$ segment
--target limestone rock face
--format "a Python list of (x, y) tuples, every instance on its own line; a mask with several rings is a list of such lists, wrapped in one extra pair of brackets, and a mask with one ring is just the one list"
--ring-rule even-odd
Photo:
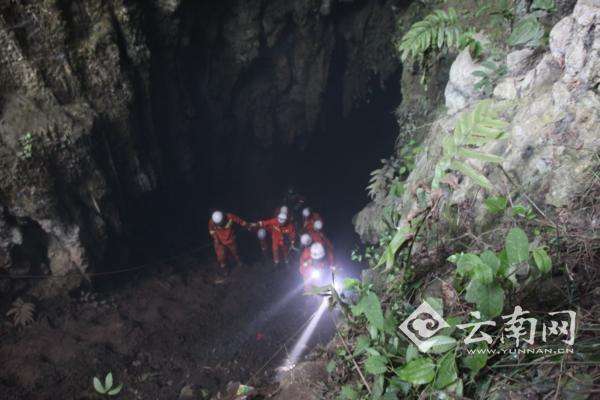
[(529, 69), (534, 60), (535, 53), (533, 49), (529, 48), (523, 48), (525, 49), (517, 50), (512, 52), (507, 55), (507, 66), (509, 73), (514, 75), (518, 75), (527, 69)]
[[(585, 191), (592, 174), (600, 168), (597, 158), (600, 147), (600, 95), (598, 91), (600, 65), (598, 60), (600, 44), (600, 3), (589, 0), (581, 0), (576, 4), (572, 14), (557, 22), (550, 34), (550, 49), (537, 57), (533, 64), (525, 68), (526, 63), (515, 62), (510, 76), (500, 81), (494, 91), (493, 105), (508, 124), (506, 139), (496, 141), (482, 148), (482, 152), (500, 155), (504, 160), (502, 167), (515, 181), (521, 193), (525, 193), (542, 208), (556, 215), (576, 201), (577, 196)], [(405, 224), (407, 216), (419, 208), (415, 194), (421, 186), (431, 181), (435, 166), (441, 155), (441, 140), (452, 132), (458, 115), (441, 116), (434, 121), (423, 145), (427, 150), (418, 158), (414, 171), (407, 177), (405, 194), (393, 204), (404, 218), (399, 225)], [(468, 199), (474, 207), (475, 220), (474, 231), (485, 226), (483, 200), (488, 194), (466, 177), (457, 181), (454, 190), (445, 192), (443, 198), (447, 205), (460, 207)], [(379, 223), (383, 217), (374, 210), (383, 206), (384, 202), (378, 205), (370, 204), (355, 219), (357, 232), (366, 240), (373, 240), (381, 230)], [(491, 183), (501, 184), (506, 179), (498, 168), (487, 167), (483, 169)], [(514, 60), (531, 59), (523, 54), (508, 56)], [(593, 232), (600, 230), (597, 220), (588, 227)], [(460, 104), (472, 103), (474, 99), (464, 98)], [(454, 65), (465, 65), (465, 60), (457, 60)], [(475, 166), (481, 168), (481, 162), (469, 161)]]
[[(75, 271), (82, 273), (88, 270), (91, 261), (100, 259), (105, 249), (108, 231), (120, 232), (122, 227), (114, 196), (115, 188), (110, 185), (111, 174), (102, 163), (108, 161), (99, 156), (99, 148), (110, 149), (113, 165), (121, 169), (119, 178), (129, 186), (131, 195), (154, 188), (137, 186), (135, 176), (140, 173), (152, 174), (152, 168), (134, 148), (136, 136), (131, 123), (131, 103), (136, 96), (143, 96), (143, 91), (137, 93), (128, 75), (147, 61), (148, 50), (135, 39), (135, 26), (128, 24), (134, 10), (128, 10), (117, 1), (106, 5), (87, 3), (72, 8), (68, 14), (51, 1), (21, 5), (13, 2), (0, 8), (0, 58), (3, 64), (0, 74), (0, 199), (4, 229), (19, 230), (24, 227), (21, 241), (0, 241), (0, 256), (5, 262), (5, 268), (14, 273), (50, 273), (61, 276)], [(45, 252), (34, 256), (33, 244), (42, 241)], [(128, 47), (129, 53), (122, 52), (119, 46)], [(69, 43), (69, 34), (78, 38)], [(132, 154), (133, 162), (126, 161)]]
[[(142, 236), (173, 229), (164, 239), (179, 244), (180, 238), (198, 234), (196, 228), (203, 225), (214, 192), (229, 193), (222, 203), (236, 201), (251, 204), (263, 200), (252, 197), (278, 189), (270, 187), (275, 166), (287, 151), (301, 151), (317, 132), (324, 105), (324, 96), (334, 83), (344, 114), (369, 101), (372, 85), (383, 85), (400, 70), (392, 44), (397, 15), (406, 9), (401, 0), (364, 2), (244, 0), (206, 1), (159, 0), (133, 2), (121, 0), (74, 2), (51, 0), (40, 2), (1, 2), (0, 8), (0, 267), (15, 275), (32, 274), (75, 275), (105, 269), (107, 264), (124, 264), (122, 241), (143, 241)], [(60, 278), (42, 292), (60, 292)], [(67, 287), (78, 282), (64, 279)]]
[(475, 88), (475, 84), (479, 81), (479, 77), (473, 75), (474, 71), (481, 69), (472, 58), (468, 49), (464, 49), (459, 54), (450, 69), (449, 80), (445, 90), (445, 97), (446, 105), (449, 114), (453, 114), (471, 104), (478, 99), (481, 95)]

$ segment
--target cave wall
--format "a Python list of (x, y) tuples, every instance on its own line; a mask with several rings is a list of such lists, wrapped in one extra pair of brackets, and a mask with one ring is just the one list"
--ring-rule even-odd
[[(127, 251), (137, 247), (142, 252), (158, 243), (166, 247), (202, 241), (207, 210), (216, 205), (251, 214), (286, 185), (286, 169), (293, 168), (290, 155), (303, 151), (316, 133), (323, 113), (323, 97), (334, 74), (343, 74), (341, 99), (344, 115), (368, 101), (373, 85), (384, 85), (400, 68), (392, 47), (396, 18), (405, 8), (400, 0), (320, 1), (230, 0), (226, 1), (162, 0), (148, 1), (98, 0), (76, 1), (0, 1), (0, 229), (0, 268), (12, 275), (38, 273), (59, 275), (111, 268), (115, 263), (129, 260)], [(35, 290), (53, 293), (78, 284), (77, 273), (72, 280), (47, 280)], [(4, 291), (22, 287), (16, 281), (1, 282)], [(343, 56), (343, 68), (332, 70), (333, 58)]]

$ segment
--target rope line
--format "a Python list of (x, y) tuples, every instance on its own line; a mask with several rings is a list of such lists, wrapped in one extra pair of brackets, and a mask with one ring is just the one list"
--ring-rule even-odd
[[(212, 245), (209, 243), (204, 245), (196, 247), (188, 251), (161, 259), (149, 262), (133, 267), (125, 267), (115, 270), (98, 272), (82, 273), (85, 277), (87, 277), (114, 275), (145, 269), (149, 267), (154, 266), (157, 264), (179, 259), (205, 249)], [(10, 279), (14, 280), (21, 279), (67, 279), (76, 274), (69, 274), (67, 275), (21, 275), (17, 276), (5, 275), (0, 276), (0, 279)]]
[(258, 369), (248, 380), (248, 384), (251, 384), (258, 375), (260, 373), (270, 365), (271, 363), (280, 352), (286, 348), (288, 343), (301, 333), (305, 327), (309, 324), (316, 315), (317, 311), (315, 311), (293, 334), (286, 339), (283, 343), (273, 354), (265, 363), (265, 364)]

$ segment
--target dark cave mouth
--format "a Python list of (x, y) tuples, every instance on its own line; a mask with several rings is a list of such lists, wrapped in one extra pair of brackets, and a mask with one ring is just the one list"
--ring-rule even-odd
[[(223, 176), (222, 181), (216, 175), (207, 197), (207, 186), (190, 184), (182, 180), (176, 190), (168, 189), (153, 193), (130, 208), (137, 222), (132, 227), (136, 239), (132, 242), (133, 254), (139, 252), (142, 260), (161, 255), (170, 255), (206, 240), (206, 222), (213, 209), (222, 209), (236, 213), (250, 221), (271, 217), (274, 209), (281, 205), (286, 189), (292, 186), (307, 199), (308, 204), (322, 215), (326, 223), (326, 233), (337, 243), (335, 252), (346, 259), (358, 240), (351, 222), (354, 216), (369, 200), (365, 191), (371, 171), (380, 166), (380, 160), (388, 156), (394, 147), (398, 129), (394, 111), (401, 101), (399, 71), (382, 84), (374, 78), (370, 97), (357, 105), (344, 117), (342, 110), (342, 89), (340, 80), (332, 78), (324, 95), (324, 103), (316, 131), (311, 136), (311, 140), (302, 148), (295, 146), (273, 151), (277, 156), (269, 167), (272, 171), (270, 175), (255, 177), (262, 187), (259, 194), (251, 192), (255, 181), (232, 182), (230, 177)], [(241, 248), (255, 249), (255, 238), (244, 233), (240, 235)], [(344, 74), (341, 68), (330, 75), (335, 77)], [(247, 187), (245, 193), (238, 187)]]
[[(285, 90), (275, 95), (272, 91), (278, 89), (277, 63), (283, 59), (292, 64), (296, 40), (301, 40), (290, 15), (274, 46), (267, 46), (262, 31), (257, 57), (243, 68), (231, 85), (231, 99), (224, 114), (211, 115), (211, 111), (224, 98), (216, 96), (209, 80), (212, 62), (224, 62), (225, 42), (216, 47), (207, 41), (204, 28), (200, 25), (188, 28), (185, 46), (178, 48), (177, 71), (181, 73), (175, 84), (190, 88), (187, 95), (197, 108), (186, 125), (189, 132), (180, 132), (172, 110), (181, 99), (165, 77), (170, 71), (164, 64), (161, 53), (152, 61), (152, 74), (154, 123), (164, 134), (158, 137), (159, 145), (168, 149), (164, 164), (171, 181), (133, 201), (127, 200), (129, 250), (136, 259), (148, 261), (157, 256), (174, 254), (207, 240), (206, 223), (212, 210), (217, 209), (233, 212), (251, 221), (270, 217), (276, 207), (280, 206), (286, 189), (293, 186), (325, 219), (327, 234), (337, 242), (340, 253), (347, 256), (357, 240), (352, 223), (353, 216), (369, 202), (365, 189), (372, 171), (393, 151), (398, 129), (394, 111), (401, 102), (401, 66), (383, 76), (377, 71), (365, 72), (368, 77), (367, 90), (344, 115), (344, 102), (348, 108), (347, 74), (352, 72), (351, 48), (342, 25), (349, 22), (344, 19), (363, 9), (364, 5), (353, 4), (339, 8), (338, 14), (330, 20), (335, 36), (326, 79), (321, 96), (319, 113), (314, 127), (289, 141), (290, 132), (295, 132), (296, 114), (277, 114), (281, 103), (290, 102), (290, 92), (296, 78), (290, 64), (290, 79)], [(248, 118), (248, 109), (243, 109), (240, 117), (239, 103), (263, 102), (258, 94), (273, 96), (268, 111), (272, 120), (277, 132), (261, 132)], [(202, 11), (212, 13), (225, 12), (225, 7), (185, 3), (186, 19)], [(239, 237), (250, 248), (256, 247), (254, 238), (244, 234)], [(182, 152), (181, 134), (190, 136), (188, 150)], [(184, 175), (176, 168), (185, 163), (189, 164)], [(148, 20), (147, 29), (151, 30), (152, 20)]]

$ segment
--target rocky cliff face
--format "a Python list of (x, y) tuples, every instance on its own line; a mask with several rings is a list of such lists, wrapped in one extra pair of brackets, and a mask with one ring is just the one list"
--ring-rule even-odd
[[(401, 1), (279, 1), (269, 0), (205, 2), (169, 0), (126, 2), (121, 0), (75, 2), (54, 0), (46, 1), (0, 1), (0, 217), (0, 267), (11, 274), (64, 275), (75, 272), (73, 280), (45, 281), (44, 290), (77, 284), (79, 273), (102, 269), (103, 261), (121, 259), (120, 253), (146, 230), (160, 235), (160, 229), (172, 229), (169, 236), (178, 238), (203, 226), (208, 208), (216, 203), (231, 206), (234, 198), (252, 201), (274, 194), (272, 184), (290, 154), (301, 151), (318, 131), (325, 95), (335, 74), (342, 74), (341, 93), (336, 93), (345, 114), (369, 100), (372, 85), (384, 85), (399, 69), (391, 44), (397, 15), (405, 11)], [(3, 280), (3, 289), (24, 287)]]
[(2, 167), (0, 171), (0, 223), (3, 239), (0, 246), (0, 262), (3, 268), (14, 274), (48, 274), (63, 275), (71, 271), (86, 272), (92, 260), (102, 260), (110, 236), (116, 237), (122, 232), (124, 200), (156, 188), (159, 159), (150, 152), (156, 139), (151, 121), (147, 75), (148, 50), (131, 20), (134, 12), (117, 3), (86, 2), (69, 5), (62, 2), (2, 2), (0, 21), (0, 57), (3, 65), (0, 74), (0, 145)]
[[(597, 189), (598, 183), (595, 175), (600, 168), (598, 156), (600, 149), (599, 111), (600, 95), (598, 91), (600, 67), (598, 59), (600, 12), (600, 2), (589, 0), (579, 0), (571, 13), (559, 20), (550, 32), (549, 49), (540, 52), (525, 48), (512, 51), (505, 59), (510, 73), (494, 87), (492, 105), (509, 124), (506, 138), (489, 144), (482, 148), (483, 152), (503, 157), (502, 169), (485, 166), (482, 162), (474, 161), (473, 166), (484, 170), (489, 180), (496, 185), (501, 193), (512, 192), (515, 200), (528, 204), (527, 196), (561, 226), (578, 226), (593, 236), (600, 228), (600, 222), (589, 207), (582, 207), (581, 200)], [(426, 150), (420, 156), (413, 171), (406, 181), (406, 192), (402, 197), (396, 197), (386, 192), (380, 201), (369, 204), (356, 218), (356, 230), (367, 241), (375, 241), (384, 228), (381, 223), (384, 207), (396, 207), (403, 215), (400, 225), (406, 224), (408, 220), (420, 207), (415, 194), (430, 182), (437, 162), (441, 155), (443, 138), (451, 133), (461, 112), (471, 111), (482, 96), (473, 89), (478, 79), (469, 72), (481, 66), (464, 50), (453, 63), (446, 92), (446, 112), (434, 119), (422, 145)], [(483, 201), (489, 194), (469, 178), (457, 174), (452, 190), (443, 192), (442, 201), (449, 210), (455, 210), (450, 219), (459, 218), (476, 232), (481, 232), (490, 226), (490, 213), (485, 212)], [(441, 234), (451, 232), (452, 222), (442, 218), (443, 223), (438, 227)]]

